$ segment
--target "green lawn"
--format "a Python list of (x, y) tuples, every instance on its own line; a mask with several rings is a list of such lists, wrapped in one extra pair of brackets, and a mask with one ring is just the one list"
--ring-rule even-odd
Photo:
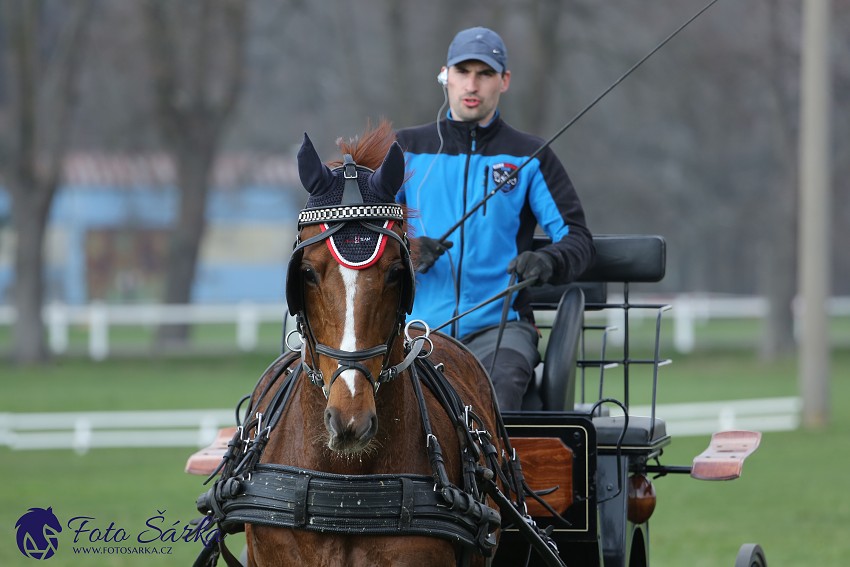
[[(652, 566), (732, 566), (739, 545), (751, 541), (763, 544), (771, 566), (845, 566), (850, 555), (850, 539), (843, 538), (850, 523), (850, 497), (843, 481), (850, 466), (850, 407), (844, 400), (850, 399), (850, 350), (835, 351), (832, 362), (832, 414), (830, 426), (823, 431), (766, 432), (760, 449), (747, 461), (742, 479), (721, 483), (700, 482), (681, 475), (655, 480), (659, 503), (652, 523)], [(32, 565), (16, 550), (14, 522), (30, 507), (52, 507), (63, 523), (73, 516), (91, 516), (105, 528), (112, 522), (133, 536), (145, 529), (145, 520), (161, 513), (179, 528), (196, 515), (193, 501), (202, 490), (201, 479), (181, 472), (190, 448), (179, 449), (93, 450), (82, 456), (69, 451), (0, 451), (0, 471), (5, 481), (0, 489), (0, 566)], [(22, 369), (0, 362), (0, 412), (230, 407), (250, 389), (275, 354), (271, 348), (267, 354), (198, 358), (129, 358), (93, 363), (81, 358), (60, 359), (41, 369)], [(659, 403), (769, 397), (795, 395), (797, 366), (794, 358), (763, 365), (751, 353), (738, 349), (681, 356), (659, 373)], [(172, 545), (173, 556), (115, 554), (97, 557), (73, 555), (73, 532), (61, 534), (59, 551), (49, 565), (188, 565), (193, 560), (197, 546), (184, 543)], [(707, 437), (675, 438), (662, 459), (666, 464), (686, 464), (707, 445)], [(633, 403), (646, 403), (649, 377), (636, 374), (632, 388)], [(610, 387), (619, 389), (616, 374), (611, 374)]]

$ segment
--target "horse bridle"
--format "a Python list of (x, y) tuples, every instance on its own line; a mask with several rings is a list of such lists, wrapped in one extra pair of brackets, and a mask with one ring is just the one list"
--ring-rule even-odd
[[(301, 357), (305, 372), (312, 383), (321, 388), (327, 398), (334, 382), (346, 370), (358, 370), (364, 375), (376, 394), (381, 384), (391, 381), (403, 370), (409, 366), (422, 347), (423, 341), (413, 341), (416, 345), (400, 364), (389, 366), (389, 359), (393, 343), (402, 330), (406, 317), (412, 310), (415, 283), (410, 251), (410, 243), (405, 232), (400, 236), (394, 231), (376, 222), (404, 222), (404, 210), (400, 205), (393, 203), (363, 203), (358, 184), (359, 175), (372, 175), (373, 170), (356, 164), (350, 154), (345, 154), (343, 165), (331, 171), (336, 172), (341, 170), (345, 181), (342, 203), (337, 206), (308, 208), (300, 211), (298, 221), (298, 234), (287, 271), (286, 295), (290, 313), (296, 317), (296, 331), (301, 337)], [(357, 222), (368, 230), (395, 241), (399, 244), (406, 273), (402, 286), (396, 313), (396, 322), (385, 343), (368, 348), (354, 351), (340, 350), (318, 342), (308, 319), (304, 301), (304, 288), (300, 272), (300, 267), (304, 249), (331, 238), (348, 222)], [(338, 367), (326, 386), (322, 372), (317, 366), (316, 355), (326, 356), (337, 360)], [(323, 224), (328, 227), (320, 233), (301, 242), (300, 233), (304, 226)], [(362, 362), (383, 355), (381, 371), (376, 379)], [(306, 361), (308, 343), (313, 346), (310, 350), (310, 365)], [(299, 349), (289, 344), (287, 336), (287, 346), (293, 350)]]

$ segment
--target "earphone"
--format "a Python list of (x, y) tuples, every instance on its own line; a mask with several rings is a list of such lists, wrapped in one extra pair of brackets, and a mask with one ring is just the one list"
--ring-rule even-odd
[(446, 86), (447, 84), (447, 69), (443, 69), (437, 76), (437, 80), (441, 85)]

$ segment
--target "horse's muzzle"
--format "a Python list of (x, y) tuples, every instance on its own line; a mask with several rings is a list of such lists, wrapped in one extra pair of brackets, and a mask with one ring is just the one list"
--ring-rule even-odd
[(363, 411), (345, 421), (339, 410), (329, 406), (324, 413), (324, 422), (329, 435), (328, 446), (333, 451), (347, 454), (358, 453), (365, 449), (376, 434), (378, 427), (377, 415), (371, 411)]

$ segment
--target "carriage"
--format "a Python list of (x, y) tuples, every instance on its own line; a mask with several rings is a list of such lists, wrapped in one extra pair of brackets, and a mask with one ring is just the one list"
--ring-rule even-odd
[[(262, 551), (257, 539), (270, 536), (263, 526), (292, 528), (290, 536), (307, 538), (306, 543), (266, 539), (266, 545), (319, 547), (323, 537), (339, 537), (348, 545), (358, 540), (373, 548), (388, 541), (419, 542), (417, 547), (392, 552), (413, 555), (409, 564), (429, 564), (429, 542), (438, 539), (455, 546), (475, 549), (488, 559), (458, 553), (457, 564), (640, 567), (650, 565), (649, 524), (656, 502), (650, 475), (687, 474), (702, 480), (731, 480), (741, 475), (744, 459), (759, 446), (759, 432), (729, 431), (714, 434), (708, 448), (686, 467), (661, 464), (664, 448), (671, 442), (663, 417), (655, 414), (659, 369), (669, 361), (661, 357), (662, 319), (670, 305), (630, 302), (630, 284), (659, 282), (665, 274), (666, 244), (662, 237), (651, 235), (596, 235), (597, 259), (578, 283), (533, 288), (535, 315), (547, 321), (545, 352), (535, 380), (523, 398), (522, 410), (491, 418), (469, 405), (448, 405), (464, 419), (447, 424), (449, 435), (439, 436), (440, 404), (434, 404), (425, 423), (429, 476), (411, 476), (392, 466), (386, 475), (361, 475), (355, 458), (330, 460), (327, 475), (314, 470), (257, 465), (278, 419), (282, 420), (293, 386), (278, 385), (275, 379), (261, 379), (238, 430), (223, 430), (216, 443), (192, 456), (186, 466), (189, 473), (219, 475), (213, 487), (199, 498), (199, 509), (218, 520), (229, 517), (230, 527), (246, 523), (253, 562)], [(402, 361), (386, 369), (393, 338), (386, 348), (347, 350), (332, 348), (313, 338), (315, 351), (336, 357), (339, 367), (330, 379), (308, 365), (305, 375), (320, 388), (303, 387), (304, 395), (332, 407), (334, 379), (356, 369), (368, 378), (377, 400), (401, 381), (393, 379), (443, 348), (455, 348), (446, 338), (406, 330)], [(635, 312), (649, 313), (654, 324), (647, 356), (632, 346)], [(264, 375), (293, 377), (294, 358), (305, 358), (305, 338), (284, 361), (274, 363)], [(467, 427), (459, 436), (476, 440), (459, 446), (473, 457), (460, 461), (448, 451), (434, 453), (433, 445), (453, 443), (451, 432)], [(736, 567), (767, 565), (760, 545), (743, 544), (735, 561)], [(646, 416), (630, 414), (635, 383), (649, 384), (650, 410)], [(449, 491), (462, 482), (446, 478), (446, 469), (461, 469), (465, 487), (467, 477), (477, 477), (471, 490)], [(598, 312), (617, 312), (622, 329), (593, 324)], [(374, 435), (375, 424), (368, 420), (345, 438)], [(342, 427), (334, 411), (324, 410), (324, 425), (334, 432)], [(397, 286), (398, 305), (406, 305), (405, 273)], [(308, 246), (329, 238), (318, 231), (299, 243)], [(385, 358), (379, 370), (367, 370), (365, 359)], [(452, 364), (433, 361), (438, 374), (451, 374)], [(277, 482), (273, 496), (257, 486)], [(429, 384), (440, 393), (432, 396), (453, 399), (453, 395)], [(391, 458), (389, 462), (410, 461), (413, 454)], [(209, 551), (197, 564), (214, 564)], [(391, 502), (392, 512), (381, 508), (378, 500)], [(439, 502), (419, 502), (432, 492)], [(378, 233), (392, 240), (384, 223)], [(420, 411), (429, 413), (420, 391)], [(473, 396), (474, 390), (464, 390), (458, 398)], [(437, 517), (450, 507), (455, 516)], [(236, 559), (228, 552), (222, 553), (229, 564)], [(439, 499), (451, 491), (450, 505)], [(379, 400), (373, 408), (382, 421)], [(297, 304), (303, 297), (290, 296), (288, 300)]]

